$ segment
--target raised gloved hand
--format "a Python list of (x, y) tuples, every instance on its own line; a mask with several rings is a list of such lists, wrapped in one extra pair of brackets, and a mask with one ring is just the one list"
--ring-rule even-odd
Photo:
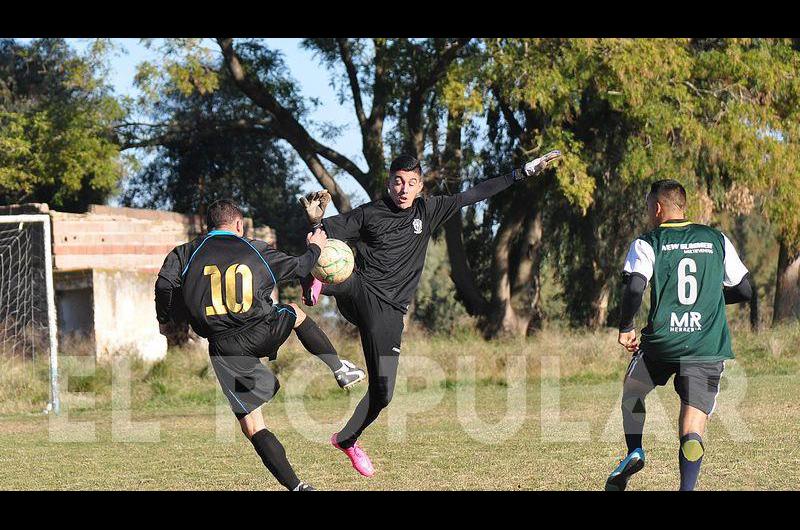
[(298, 199), (305, 210), (307, 218), (310, 224), (314, 226), (320, 223), (323, 217), (326, 208), (331, 199), (330, 193), (326, 190), (316, 191)]
[(546, 169), (552, 161), (562, 156), (560, 150), (553, 150), (540, 157), (524, 165), (523, 172), (524, 176), (528, 177), (536, 175), (540, 173)]

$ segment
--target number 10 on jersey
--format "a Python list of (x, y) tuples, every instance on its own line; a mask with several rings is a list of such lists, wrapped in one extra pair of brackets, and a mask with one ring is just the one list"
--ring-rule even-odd
[[(248, 311), (252, 305), (253, 291), (253, 284), (252, 273), (247, 265), (235, 263), (227, 268), (225, 274), (225, 296), (223, 302), (222, 275), (217, 265), (206, 265), (203, 270), (205, 276), (210, 276), (212, 305), (205, 307), (206, 316), (221, 315), (228, 313), (243, 313)], [(236, 281), (236, 275), (241, 275), (242, 295), (242, 302), (237, 302)]]

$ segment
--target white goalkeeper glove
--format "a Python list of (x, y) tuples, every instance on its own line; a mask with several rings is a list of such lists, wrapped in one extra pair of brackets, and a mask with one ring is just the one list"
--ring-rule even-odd
[(307, 195), (306, 197), (300, 197), (300, 204), (305, 210), (308, 221), (312, 227), (317, 227), (321, 222), (326, 208), (331, 199), (330, 193), (326, 190), (322, 190)]
[(562, 156), (560, 150), (553, 150), (538, 158), (526, 164), (523, 168), (524, 176), (530, 177), (538, 174), (548, 167), (549, 163)]

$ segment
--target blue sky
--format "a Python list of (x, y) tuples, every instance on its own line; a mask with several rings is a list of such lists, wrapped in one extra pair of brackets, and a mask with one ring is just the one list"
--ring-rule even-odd
[[(345, 126), (341, 137), (326, 142), (355, 161), (362, 169), (366, 169), (361, 152), (361, 139), (351, 102), (347, 100), (341, 105), (335, 91), (330, 84), (330, 73), (318, 63), (311, 53), (300, 49), (301, 38), (273, 38), (265, 40), (269, 46), (282, 52), (291, 75), (298, 82), (304, 96), (319, 99), (320, 103), (311, 113), (309, 121), (320, 122), (329, 122), (338, 126)], [(111, 58), (109, 80), (117, 94), (135, 97), (138, 93), (134, 83), (137, 65), (146, 60), (157, 62), (160, 58), (157, 52), (146, 47), (137, 39), (112, 39), (121, 50)], [(356, 205), (366, 201), (367, 197), (351, 177), (341, 176), (337, 179)], [(303, 174), (307, 177), (302, 188), (307, 192), (321, 188), (305, 166), (301, 164), (298, 168), (298, 174)], [(70, 44), (81, 52), (89, 45), (90, 39), (67, 39)], [(24, 41), (31, 39), (18, 39)]]

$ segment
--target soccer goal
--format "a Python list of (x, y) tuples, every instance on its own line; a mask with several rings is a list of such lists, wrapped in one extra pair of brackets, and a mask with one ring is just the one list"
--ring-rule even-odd
[(45, 355), (49, 355), (50, 400), (46, 409), (58, 414), (60, 410), (58, 382), (58, 371), (56, 313), (53, 278), (51, 246), (51, 226), (50, 215), (0, 215), (0, 355), (6, 363), (22, 362), (34, 365)]

